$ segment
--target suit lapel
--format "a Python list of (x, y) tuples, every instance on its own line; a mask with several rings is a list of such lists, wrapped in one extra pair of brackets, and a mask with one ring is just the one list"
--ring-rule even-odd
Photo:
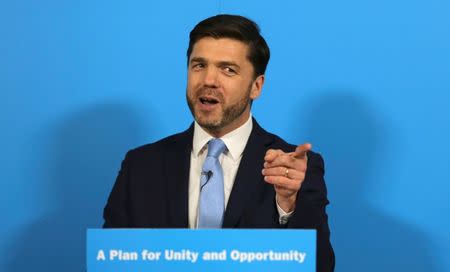
[(165, 158), (165, 172), (167, 176), (167, 190), (168, 212), (168, 226), (175, 228), (188, 228), (188, 190), (189, 182), (190, 160), (190, 155), (192, 147), (193, 129), (193, 125), (191, 125), (189, 129), (182, 133), (175, 136), (174, 142), (168, 146)]
[(253, 118), (253, 128), (244, 151), (228, 202), (224, 217), (223, 226), (225, 228), (231, 228), (236, 226), (246, 206), (246, 202), (254, 196), (253, 192), (260, 186), (264, 185), (263, 177), (261, 173), (264, 162), (264, 156), (267, 148), (273, 140), (271, 136), (260, 127)]

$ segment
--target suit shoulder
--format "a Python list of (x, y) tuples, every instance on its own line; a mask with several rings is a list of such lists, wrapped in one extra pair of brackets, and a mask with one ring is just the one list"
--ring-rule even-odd
[(174, 145), (174, 143), (178, 142), (183, 141), (189, 142), (189, 130), (171, 135), (151, 143), (146, 144), (135, 148), (128, 151), (126, 157), (138, 157), (145, 156), (151, 154), (159, 153), (163, 152)]
[(269, 138), (270, 146), (270, 148), (276, 149), (280, 149), (284, 151), (285, 152), (291, 152), (296, 149), (295, 148), (296, 146), (287, 142), (282, 138), (275, 134), (262, 130)]

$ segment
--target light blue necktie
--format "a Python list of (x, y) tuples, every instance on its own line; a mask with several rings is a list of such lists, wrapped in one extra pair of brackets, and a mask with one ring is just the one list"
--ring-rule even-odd
[(221, 139), (212, 138), (208, 143), (208, 153), (203, 165), (200, 182), (199, 220), (198, 223), (198, 228), (221, 228), (224, 211), (224, 192), (223, 171), (218, 158), (223, 153), (226, 148), (226, 146)]

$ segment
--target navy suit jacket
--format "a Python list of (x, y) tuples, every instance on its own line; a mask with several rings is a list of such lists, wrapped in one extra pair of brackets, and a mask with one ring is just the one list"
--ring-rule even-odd
[[(190, 164), (190, 154), (192, 149), (193, 133), (193, 124), (189, 129), (181, 133), (170, 136), (154, 143), (142, 146), (128, 152), (122, 163), (121, 169), (104, 210), (104, 228), (188, 228), (188, 191)], [(287, 143), (277, 136), (267, 132), (260, 127), (253, 118), (253, 128), (244, 151), (226, 209), (223, 221), (223, 228), (282, 228), (317, 229), (317, 271), (334, 271), (334, 253), (329, 241), (330, 233), (325, 208), (328, 203), (327, 194), (324, 178), (324, 164), (320, 155), (312, 151), (308, 152), (308, 163), (305, 179), (298, 194), (295, 210), (286, 225), (279, 225), (279, 215), (276, 208), (274, 187), (264, 181), (261, 172), (263, 167), (265, 154), (268, 149), (280, 149), (286, 152), (295, 151), (295, 146)], [(281, 241), (288, 243), (296, 241)]]

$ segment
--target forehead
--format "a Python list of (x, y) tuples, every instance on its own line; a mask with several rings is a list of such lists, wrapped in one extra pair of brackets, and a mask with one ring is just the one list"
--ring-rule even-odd
[(249, 62), (247, 58), (248, 52), (248, 45), (240, 41), (232, 39), (226, 38), (221, 38), (217, 39), (210, 37), (206, 37), (197, 41), (194, 45), (190, 58), (191, 59), (194, 57), (199, 57), (207, 59), (214, 61), (226, 61), (245, 62)]

